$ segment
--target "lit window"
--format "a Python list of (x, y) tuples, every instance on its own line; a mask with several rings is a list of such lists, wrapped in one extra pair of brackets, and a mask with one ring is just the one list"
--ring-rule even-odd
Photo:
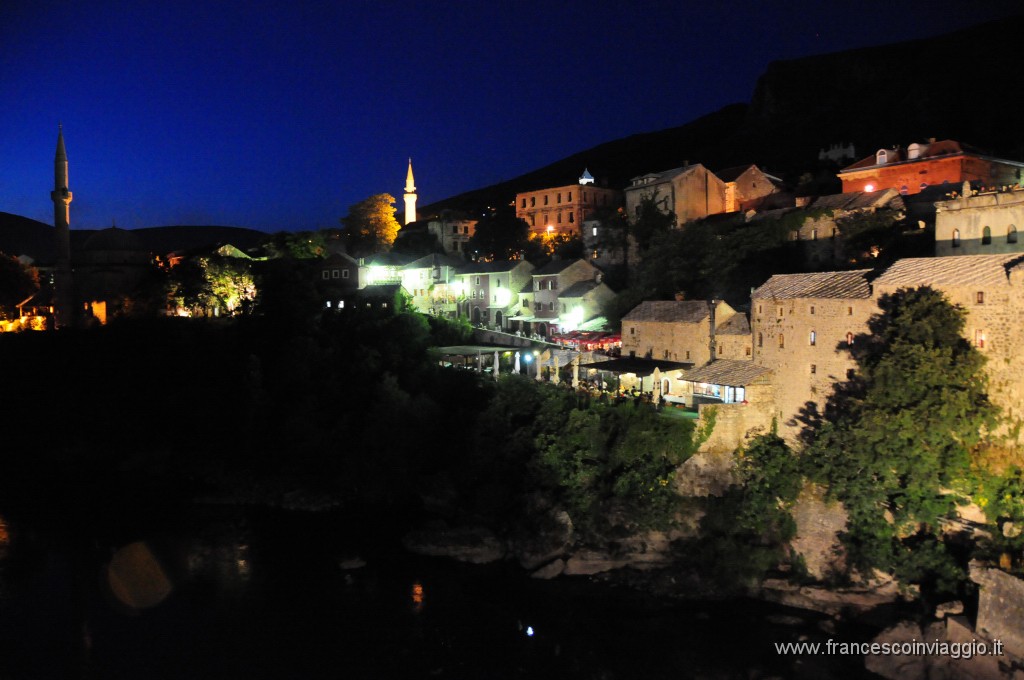
[(345, 303), (344, 300), (339, 300), (337, 304), (337, 308), (339, 309), (343, 309), (345, 307)]
[(854, 343), (854, 335), (851, 331), (846, 334), (846, 344), (851, 347)]
[(981, 348), (985, 348), (986, 335), (984, 330), (976, 330), (975, 335), (975, 343), (976, 347)]
[(477, 295), (476, 290), (472, 290), (471, 293), (471, 297), (472, 299), (476, 299)]
[(809, 335), (809, 342), (810, 346), (816, 346), (816, 331), (812, 330)]
[(332, 305), (331, 301), (326, 301), (326, 308), (330, 309)]
[(816, 240), (817, 238), (817, 229), (812, 229), (810, 235), (810, 239), (812, 240)]
[(865, 186), (865, 192), (870, 193), (874, 191), (874, 185), (872, 184), (868, 184), (866, 185)]
[(596, 237), (598, 234), (598, 229), (597, 227), (593, 227), (592, 230), (592, 236)]

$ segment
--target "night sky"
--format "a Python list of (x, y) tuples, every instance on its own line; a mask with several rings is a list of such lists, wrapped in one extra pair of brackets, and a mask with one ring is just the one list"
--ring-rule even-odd
[(421, 205), (515, 176), (605, 141), (682, 124), (731, 103), (749, 101), (758, 77), (772, 61), (936, 35), (1020, 11), (1020, 1), (758, 2), (543, 2), (525, 1), (337, 2), (51, 1), (0, 0), (0, 210), (52, 223), (52, 165), (58, 122), (63, 122), (70, 166), (72, 228), (137, 227), (177, 224), (220, 224), (272, 231), (335, 227), (350, 205), (374, 193), (389, 192), (401, 201), (407, 157), (412, 156)]

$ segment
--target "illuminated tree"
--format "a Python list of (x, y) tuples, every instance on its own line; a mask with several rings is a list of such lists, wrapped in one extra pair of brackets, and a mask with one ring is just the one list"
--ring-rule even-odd
[(357, 204), (350, 206), (348, 215), (341, 220), (355, 252), (374, 253), (389, 250), (396, 238), (401, 227), (395, 217), (396, 209), (393, 205), (396, 199), (388, 193), (372, 195)]
[(11, 309), (24, 300), (35, 293), (39, 288), (38, 274), (35, 269), (24, 266), (20, 261), (0, 252), (0, 316), (4, 313), (4, 308)]

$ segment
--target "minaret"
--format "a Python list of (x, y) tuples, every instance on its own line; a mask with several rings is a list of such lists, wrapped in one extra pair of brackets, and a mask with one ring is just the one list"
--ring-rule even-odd
[(408, 168), (404, 197), (405, 207), (405, 217), (404, 224), (407, 225), (412, 222), (416, 221), (416, 204), (417, 196), (415, 192), (416, 188), (414, 184), (413, 172), (410, 157)]
[(51, 199), (54, 204), (54, 221), (56, 244), (56, 267), (54, 305), (55, 324), (58, 328), (72, 325), (73, 315), (73, 288), (70, 252), (69, 215), (69, 206), (73, 197), (68, 188), (68, 161), (62, 131), (62, 125), (59, 125), (55, 162), (54, 189), (51, 193)]

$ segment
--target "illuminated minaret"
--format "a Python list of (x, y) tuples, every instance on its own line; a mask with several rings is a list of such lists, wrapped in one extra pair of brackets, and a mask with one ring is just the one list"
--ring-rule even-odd
[(55, 160), (54, 190), (50, 193), (54, 206), (54, 221), (56, 244), (56, 261), (54, 307), (55, 323), (57, 328), (73, 325), (73, 300), (69, 226), (69, 205), (72, 201), (72, 194), (68, 188), (68, 163), (61, 125), (59, 127)]
[(415, 192), (416, 188), (414, 182), (413, 172), (410, 157), (408, 168), (404, 197), (405, 207), (405, 217), (404, 224), (408, 225), (410, 223), (416, 221), (416, 204), (417, 196)]

